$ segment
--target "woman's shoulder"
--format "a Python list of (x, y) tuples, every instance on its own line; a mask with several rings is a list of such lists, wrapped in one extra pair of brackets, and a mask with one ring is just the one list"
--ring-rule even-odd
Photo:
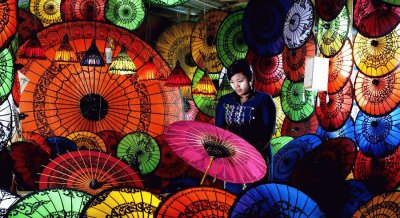
[(273, 99), (271, 95), (261, 91), (256, 90), (255, 93), (255, 97), (261, 100), (273, 101)]
[(220, 103), (221, 101), (224, 102), (236, 101), (235, 93), (233, 91), (232, 93), (226, 94), (220, 97), (222, 98), (219, 99)]

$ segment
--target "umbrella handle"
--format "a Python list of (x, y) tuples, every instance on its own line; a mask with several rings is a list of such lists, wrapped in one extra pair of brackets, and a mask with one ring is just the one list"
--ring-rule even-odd
[(203, 185), (204, 181), (209, 170), (212, 164), (215, 159), (215, 156), (210, 156), (209, 164), (208, 165), (204, 174), (200, 183), (200, 185)]

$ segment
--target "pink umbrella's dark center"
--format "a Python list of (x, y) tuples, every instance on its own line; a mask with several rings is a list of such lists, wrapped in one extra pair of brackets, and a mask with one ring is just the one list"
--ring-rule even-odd
[(104, 184), (100, 182), (95, 179), (94, 179), (90, 181), (89, 186), (90, 188), (95, 190), (101, 188), (103, 185)]
[(377, 47), (379, 44), (380, 43), (376, 40), (372, 40), (371, 43), (371, 44), (373, 47)]
[(233, 156), (235, 153), (235, 151), (232, 146), (228, 143), (214, 136), (208, 135), (209, 136), (204, 136), (201, 140), (201, 142), (207, 152), (209, 156), (212, 156), (216, 158), (224, 158)]
[(97, 94), (91, 93), (92, 94), (85, 95), (80, 101), (80, 110), (83, 117), (91, 121), (100, 121), (98, 120), (104, 119), (108, 112), (108, 108), (109, 108), (107, 101), (101, 96)]

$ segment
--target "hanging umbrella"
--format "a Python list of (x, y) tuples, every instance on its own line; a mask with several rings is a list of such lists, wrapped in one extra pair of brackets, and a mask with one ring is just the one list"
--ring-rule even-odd
[(104, 8), (106, 4), (106, 0), (66, 0), (61, 2), (61, 10), (63, 18), (63, 20), (68, 21), (81, 20), (85, 20), (94, 21), (92, 20), (101, 21), (105, 21), (104, 14)]
[(329, 65), (328, 88), (328, 93), (333, 94), (339, 92), (346, 84), (350, 79), (352, 73), (353, 65), (352, 46), (349, 38), (347, 38), (346, 42), (338, 54), (329, 59)]
[(353, 171), (355, 179), (360, 180), (368, 184), (371, 189), (376, 192), (383, 191), (389, 191), (394, 189), (399, 186), (400, 176), (400, 150), (398, 147), (393, 153), (389, 154), (384, 157), (379, 158), (375, 157), (369, 157), (362, 151), (358, 152)]
[(320, 18), (326, 21), (330, 21), (336, 18), (342, 10), (345, 5), (346, 5), (347, 1), (348, 0), (317, 0), (315, 1), (316, 7), (316, 11)]
[(153, 217), (153, 215), (162, 200), (162, 198), (151, 193), (151, 192), (135, 188), (111, 188), (105, 190), (98, 194), (92, 197), (86, 204), (82, 211), (81, 217), (91, 217), (95, 218), (106, 217)]
[(358, 71), (355, 81), (355, 99), (357, 104), (362, 111), (372, 116), (382, 116), (386, 115), (394, 110), (399, 105), (400, 101), (400, 96), (397, 94), (400, 90), (400, 68), (399, 68), (393, 72), (383, 76), (379, 77), (373, 77), (367, 76)]
[(272, 181), (277, 182), (288, 182), (290, 176), (298, 161), (302, 159), (307, 153), (314, 149), (322, 143), (321, 139), (317, 135), (311, 134), (307, 134), (294, 139), (281, 148), (273, 157), (273, 176)]
[(281, 101), (280, 97), (274, 97), (273, 100), (275, 105), (276, 111), (276, 116), (275, 131), (272, 137), (273, 138), (280, 137), (282, 134), (282, 126), (286, 116), (285, 115), (282, 109)]
[(18, 36), (18, 40), (19, 44), (22, 44), (32, 36), (32, 34), (35, 30), (37, 31), (41, 31), (39, 30), (43, 29), (43, 24), (39, 21), (37, 21), (34, 14), (33, 14), (28, 10), (19, 8), (18, 11), (18, 30), (17, 28)]
[(97, 135), (95, 133), (84, 131), (77, 131), (79, 132), (74, 132), (66, 136), (66, 138), (70, 139), (73, 143), (74, 142), (79, 149), (94, 149), (100, 151), (106, 152), (106, 145), (102, 139)]
[(46, 138), (39, 134), (35, 132), (23, 132), (24, 140), (25, 141), (29, 142), (33, 144), (34, 144), (39, 147), (44, 151), (50, 156), (51, 152), (51, 148), (49, 143), (46, 140)]
[(342, 10), (336, 18), (331, 21), (325, 21), (321, 19), (319, 21), (318, 26), (317, 39), (319, 46), (320, 51), (323, 55), (327, 57), (331, 57), (335, 55), (340, 51), (344, 44), (346, 40), (348, 33), (350, 24), (350, 20), (349, 13), (347, 6), (344, 6)]
[(105, 143), (107, 152), (113, 155), (113, 156), (117, 156), (117, 148), (119, 141), (125, 136), (121, 133), (116, 131), (110, 130), (104, 130), (97, 133), (97, 134), (104, 142)]
[(245, 42), (242, 27), (244, 11), (243, 10), (239, 10), (232, 13), (224, 19), (220, 26), (217, 34), (216, 45), (218, 55), (223, 66), (228, 67), (236, 60), (243, 59), (245, 58), (248, 48)]
[(126, 162), (134, 169), (142, 174), (147, 174), (155, 170), (160, 161), (160, 149), (158, 143), (149, 135), (145, 133), (139, 132), (135, 132), (128, 134), (119, 142), (117, 150), (117, 156)]
[(284, 121), (283, 121), (281, 133), (284, 136), (290, 136), (295, 138), (306, 134), (315, 134), (318, 127), (318, 121), (317, 117), (314, 112), (310, 117), (304, 120), (296, 122), (291, 121), (288, 117), (285, 117)]
[(355, 125), (356, 141), (361, 151), (368, 156), (373, 157), (383, 157), (389, 154), (395, 150), (399, 146), (400, 134), (400, 109), (398, 106), (396, 109), (387, 115), (378, 117), (373, 117), (366, 114), (361, 111), (359, 111), (355, 121)]
[[(215, 113), (217, 104), (218, 103), (217, 99), (213, 96), (205, 96), (193, 95), (193, 99), (198, 109), (202, 112), (211, 117), (215, 117)], [(206, 73), (199, 68), (198, 67), (193, 77), (192, 84), (192, 91), (196, 86), (197, 84), (204, 75)], [(219, 77), (219, 74), (207, 74), (209, 75), (211, 80), (213, 81), (217, 81)]]
[(138, 175), (126, 164), (123, 161), (108, 154), (93, 150), (77, 150), (79, 151), (69, 152), (51, 160), (49, 164), (47, 164), (41, 173), (39, 183), (39, 188), (41, 189), (57, 187), (68, 187), (83, 191), (92, 195), (96, 194), (107, 188), (118, 186), (129, 187), (144, 187)]
[(297, 49), (289, 49), (286, 45), (284, 48), (282, 56), (283, 64), (283, 68), (286, 75), (288, 79), (294, 82), (299, 82), (303, 80), (304, 79), (305, 67), (306, 58), (309, 57), (315, 57), (316, 53), (316, 47), (315, 38), (313, 34), (312, 33), (305, 45), (302, 46)]
[(155, 170), (154, 173), (157, 176), (164, 179), (170, 179), (177, 178), (183, 175), (187, 170), (191, 166), (187, 163), (176, 154), (168, 144), (167, 139), (165, 135), (161, 135), (156, 138), (155, 139), (160, 146), (160, 163)]
[(51, 149), (51, 157), (54, 158), (60, 155), (62, 155), (68, 152), (77, 151), (78, 149), (77, 145), (72, 141), (69, 139), (65, 137), (57, 136), (53, 136), (51, 137), (47, 137), (46, 140), (47, 144), (49, 144)]
[(263, 184), (250, 189), (244, 193), (241, 197), (236, 200), (230, 211), (230, 217), (324, 217), (325, 215), (320, 209), (316, 202), (300, 190), (283, 184), (270, 183), (268, 184)]
[(14, 80), (14, 69), (13, 58), (11, 54), (9, 49), (6, 48), (0, 52), (0, 72), (2, 72), (2, 75), (0, 79), (0, 104), (3, 103), (11, 92)]
[(12, 112), (11, 107), (11, 103), (7, 98), (0, 106), (0, 148), (2, 148), (6, 145), (10, 138), (13, 131)]
[(253, 51), (257, 54), (263, 56), (263, 55), (274, 56), (282, 52), (284, 44), (283, 35), (283, 28), (286, 16), (292, 4), (292, 0), (275, 0), (271, 1), (250, 1), (245, 10), (243, 20), (243, 31), (247, 45), (249, 46), (249, 50)]
[(190, 41), (191, 53), (194, 61), (198, 67), (202, 70), (208, 69), (210, 73), (216, 73), (222, 71), (222, 65), (221, 61), (218, 56), (217, 51), (217, 36), (218, 30), (220, 26), (224, 19), (228, 16), (227, 12), (219, 10), (214, 10), (204, 14), (200, 17), (198, 21), (193, 28)]
[(175, 6), (182, 5), (188, 2), (190, 0), (149, 0), (151, 4), (157, 5), (163, 7), (161, 6), (173, 7)]
[(338, 129), (333, 131), (329, 131), (325, 129), (320, 125), (319, 126), (316, 131), (317, 136), (318, 135), (324, 140), (333, 139), (331, 138), (346, 137), (352, 139), (354, 142), (355, 140), (355, 136), (354, 121), (352, 117), (350, 115), (342, 127)]
[(349, 189), (349, 196), (347, 201), (344, 207), (343, 212), (341, 217), (351, 217), (360, 206), (368, 201), (374, 197), (374, 195), (363, 182), (355, 180), (347, 180), (346, 183)]
[(1, 17), (0, 20), (1, 24), (0, 33), (0, 48), (5, 48), (9, 46), (17, 30), (17, 21), (18, 23), (17, 14), (17, 0), (8, 0), (6, 1), (1, 1), (0, 4)]
[(293, 137), (289, 136), (282, 136), (275, 138), (270, 141), (272, 156), (272, 157), (281, 149), (287, 144), (294, 139)]
[(399, 217), (400, 213), (398, 209), (398, 205), (400, 200), (400, 191), (391, 191), (393, 192), (389, 192), (377, 195), (367, 202), (359, 207), (359, 209), (351, 216), (356, 217), (367, 217), (365, 218), (374, 217)]
[(228, 78), (226, 74), (223, 74), (223, 76), (221, 71), (219, 82), (219, 88), (217, 92), (217, 98), (218, 100), (223, 96), (231, 93), (234, 92), (234, 91), (231, 85), (230, 84), (230, 80), (229, 82)]
[(228, 213), (236, 198), (236, 196), (226, 191), (217, 188), (207, 187), (194, 187), (182, 190), (170, 196), (162, 202), (156, 212), (157, 217), (222, 217), (228, 217)]
[(314, 20), (314, 8), (313, 3), (309, 0), (296, 0), (291, 7), (287, 13), (284, 25), (283, 32), (283, 36), (285, 44), (288, 48), (293, 49), (299, 48), (305, 44), (312, 33)]
[(108, 0), (105, 6), (105, 16), (107, 20), (116, 25), (125, 28), (129, 30), (134, 30), (140, 26), (144, 19), (145, 14), (145, 10), (143, 2), (138, 0)]
[(400, 39), (400, 26), (394, 30), (386, 35), (381, 37), (375, 38), (368, 38), (363, 36), (359, 33), (356, 34), (354, 41), (353, 56), (355, 64), (362, 73), (368, 76), (377, 77), (385, 75), (391, 72), (399, 65), (400, 61), (400, 45), (397, 43)]
[(165, 132), (169, 146), (174, 150), (176, 154), (186, 161), (191, 165), (197, 169), (204, 172), (209, 175), (224, 181), (235, 183), (251, 183), (262, 179), (265, 175), (267, 170), (264, 160), (259, 152), (251, 145), (241, 138), (234, 134), (213, 125), (194, 121), (178, 121), (168, 126)]
[(387, 34), (393, 30), (400, 22), (400, 8), (398, 7), (386, 4), (384, 1), (366, 0), (360, 0), (354, 2), (354, 26), (363, 36), (371, 38), (381, 37)]
[(39, 174), (42, 170), (44, 165), (48, 164), (48, 154), (42, 150), (37, 146), (31, 143), (27, 142), (15, 142), (11, 144), (11, 149), (10, 153), (12, 158), (13, 164), (13, 171), (15, 175), (19, 190), (31, 191), (39, 188), (37, 182), (39, 178)]
[(342, 127), (347, 119), (350, 115), (352, 109), (353, 103), (353, 90), (351, 81), (348, 81), (342, 90), (335, 94), (327, 94), (324, 92), (319, 92), (320, 105), (316, 107), (316, 114), (320, 125), (325, 129), (329, 131), (337, 130)]
[(10, 207), (6, 217), (24, 218), (35, 217), (78, 217), (82, 211), (84, 205), (90, 200), (91, 196), (81, 191), (70, 189), (60, 188), (55, 189), (51, 189), (36, 191), (29, 194), (21, 198)]
[(315, 102), (316, 92), (304, 90), (304, 86), (302, 82), (292, 82), (288, 79), (285, 79), (282, 85), (282, 93), (281, 98), (282, 108), (285, 114), (290, 120), (295, 121), (299, 121), (303, 120), (307, 118), (314, 112), (315, 108)]
[(249, 51), (246, 56), (246, 60), (250, 63), (254, 72), (255, 80), (255, 89), (269, 94), (274, 97), (279, 96), (281, 93), (282, 83), (286, 77), (283, 68), (282, 53), (275, 56), (258, 56), (256, 53)]
[(0, 190), (0, 216), (3, 217), (5, 216), (7, 212), (10, 207), (11, 206), (17, 201), (18, 201), (20, 197), (19, 196), (8, 192), (8, 191), (1, 189)]
[(49, 26), (50, 24), (62, 22), (60, 4), (61, 6), (61, 0), (31, 0), (30, 3), (30, 12), (34, 14), (42, 23), (44, 27)]

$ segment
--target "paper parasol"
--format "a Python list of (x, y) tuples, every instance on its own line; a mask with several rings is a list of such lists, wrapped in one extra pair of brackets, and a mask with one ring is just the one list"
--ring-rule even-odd
[(315, 134), (318, 127), (318, 121), (317, 117), (314, 112), (310, 117), (301, 121), (294, 122), (292, 121), (287, 117), (283, 121), (281, 134), (284, 136), (290, 136), (295, 138), (306, 134)]
[(108, 21), (115, 25), (125, 28), (129, 30), (134, 30), (140, 26), (144, 19), (145, 13), (144, 2), (135, 0), (134, 1), (118, 0), (108, 0), (105, 6), (105, 16)]
[(346, 42), (340, 51), (334, 56), (329, 59), (329, 65), (328, 88), (328, 93), (333, 94), (339, 92), (346, 84), (350, 79), (351, 73), (352, 75), (353, 66), (352, 45), (349, 38), (347, 38)]
[(336, 18), (342, 10), (345, 5), (346, 5), (347, 1), (348, 0), (317, 0), (315, 1), (316, 7), (316, 11), (317, 13), (321, 18), (322, 19), (326, 21), (330, 21)]
[(104, 13), (104, 9), (106, 4), (106, 0), (66, 0), (61, 2), (61, 9), (63, 20), (67, 21), (80, 20), (87, 20), (91, 21), (95, 20), (100, 21), (105, 21)]
[(61, 0), (31, 0), (29, 4), (30, 11), (41, 21), (44, 27), (46, 27), (54, 23), (58, 23), (62, 22), (60, 4), (61, 6)]

